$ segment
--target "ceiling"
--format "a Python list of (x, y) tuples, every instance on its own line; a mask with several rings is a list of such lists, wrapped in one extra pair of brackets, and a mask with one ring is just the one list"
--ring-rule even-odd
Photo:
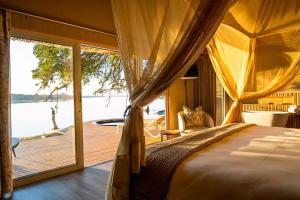
[(68, 0), (53, 0), (49, 1), (33, 0), (0, 0), (0, 6), (3, 7), (28, 14), (46, 18), (87, 28), (112, 34), (116, 33), (114, 24), (113, 17), (110, 0), (91, 0), (87, 1), (83, 0), (76, 0), (72, 1)]

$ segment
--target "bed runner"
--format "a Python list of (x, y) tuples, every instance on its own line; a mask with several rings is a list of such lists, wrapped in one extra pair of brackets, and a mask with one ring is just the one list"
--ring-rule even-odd
[(132, 178), (132, 193), (133, 199), (161, 200), (165, 198), (168, 191), (169, 185), (173, 175), (176, 169), (187, 157), (196, 152), (207, 147), (212, 144), (221, 140), (252, 125), (253, 124), (247, 124), (240, 123), (236, 124), (231, 124), (219, 127), (210, 128), (192, 133), (186, 136), (180, 137), (151, 145), (147, 147), (146, 153), (147, 155), (147, 166), (141, 169), (141, 173)]

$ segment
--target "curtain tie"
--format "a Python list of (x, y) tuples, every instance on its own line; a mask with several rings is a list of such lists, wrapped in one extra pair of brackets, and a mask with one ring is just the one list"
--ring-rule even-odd
[(132, 105), (132, 104), (128, 106), (127, 106), (125, 110), (123, 115), (124, 119), (125, 119), (128, 114), (129, 114), (130, 110), (137, 108), (140, 108), (140, 106)]
[(129, 110), (131, 110), (133, 108), (132, 105), (128, 105), (130, 106), (127, 106), (124, 112), (123, 117), (125, 119), (129, 112)]
[(242, 99), (239, 99), (235, 100), (235, 102), (237, 107), (241, 108), (241, 107), (243, 104), (243, 100)]

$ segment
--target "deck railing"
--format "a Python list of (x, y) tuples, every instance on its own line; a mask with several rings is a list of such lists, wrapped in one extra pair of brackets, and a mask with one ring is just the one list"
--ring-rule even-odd
[(243, 104), (243, 110), (246, 111), (282, 111), (287, 112), (290, 105), (286, 104)]

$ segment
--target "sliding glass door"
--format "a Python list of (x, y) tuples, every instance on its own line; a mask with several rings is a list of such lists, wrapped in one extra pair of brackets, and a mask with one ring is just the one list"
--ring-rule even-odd
[[(80, 99), (80, 87), (75, 83), (80, 82), (80, 60), (75, 60), (74, 54), (78, 49), (72, 45), (67, 45), (54, 42), (43, 42), (32, 40), (26, 40), (18, 38), (11, 38), (11, 45), (11, 129), (13, 161), (13, 176), (15, 180), (29, 180), (33, 177), (40, 179), (61, 173), (81, 168), (82, 166), (82, 140), (79, 138), (82, 132), (81, 127), (81, 116), (80, 112), (81, 108)], [(78, 68), (75, 74), (74, 66)]]

